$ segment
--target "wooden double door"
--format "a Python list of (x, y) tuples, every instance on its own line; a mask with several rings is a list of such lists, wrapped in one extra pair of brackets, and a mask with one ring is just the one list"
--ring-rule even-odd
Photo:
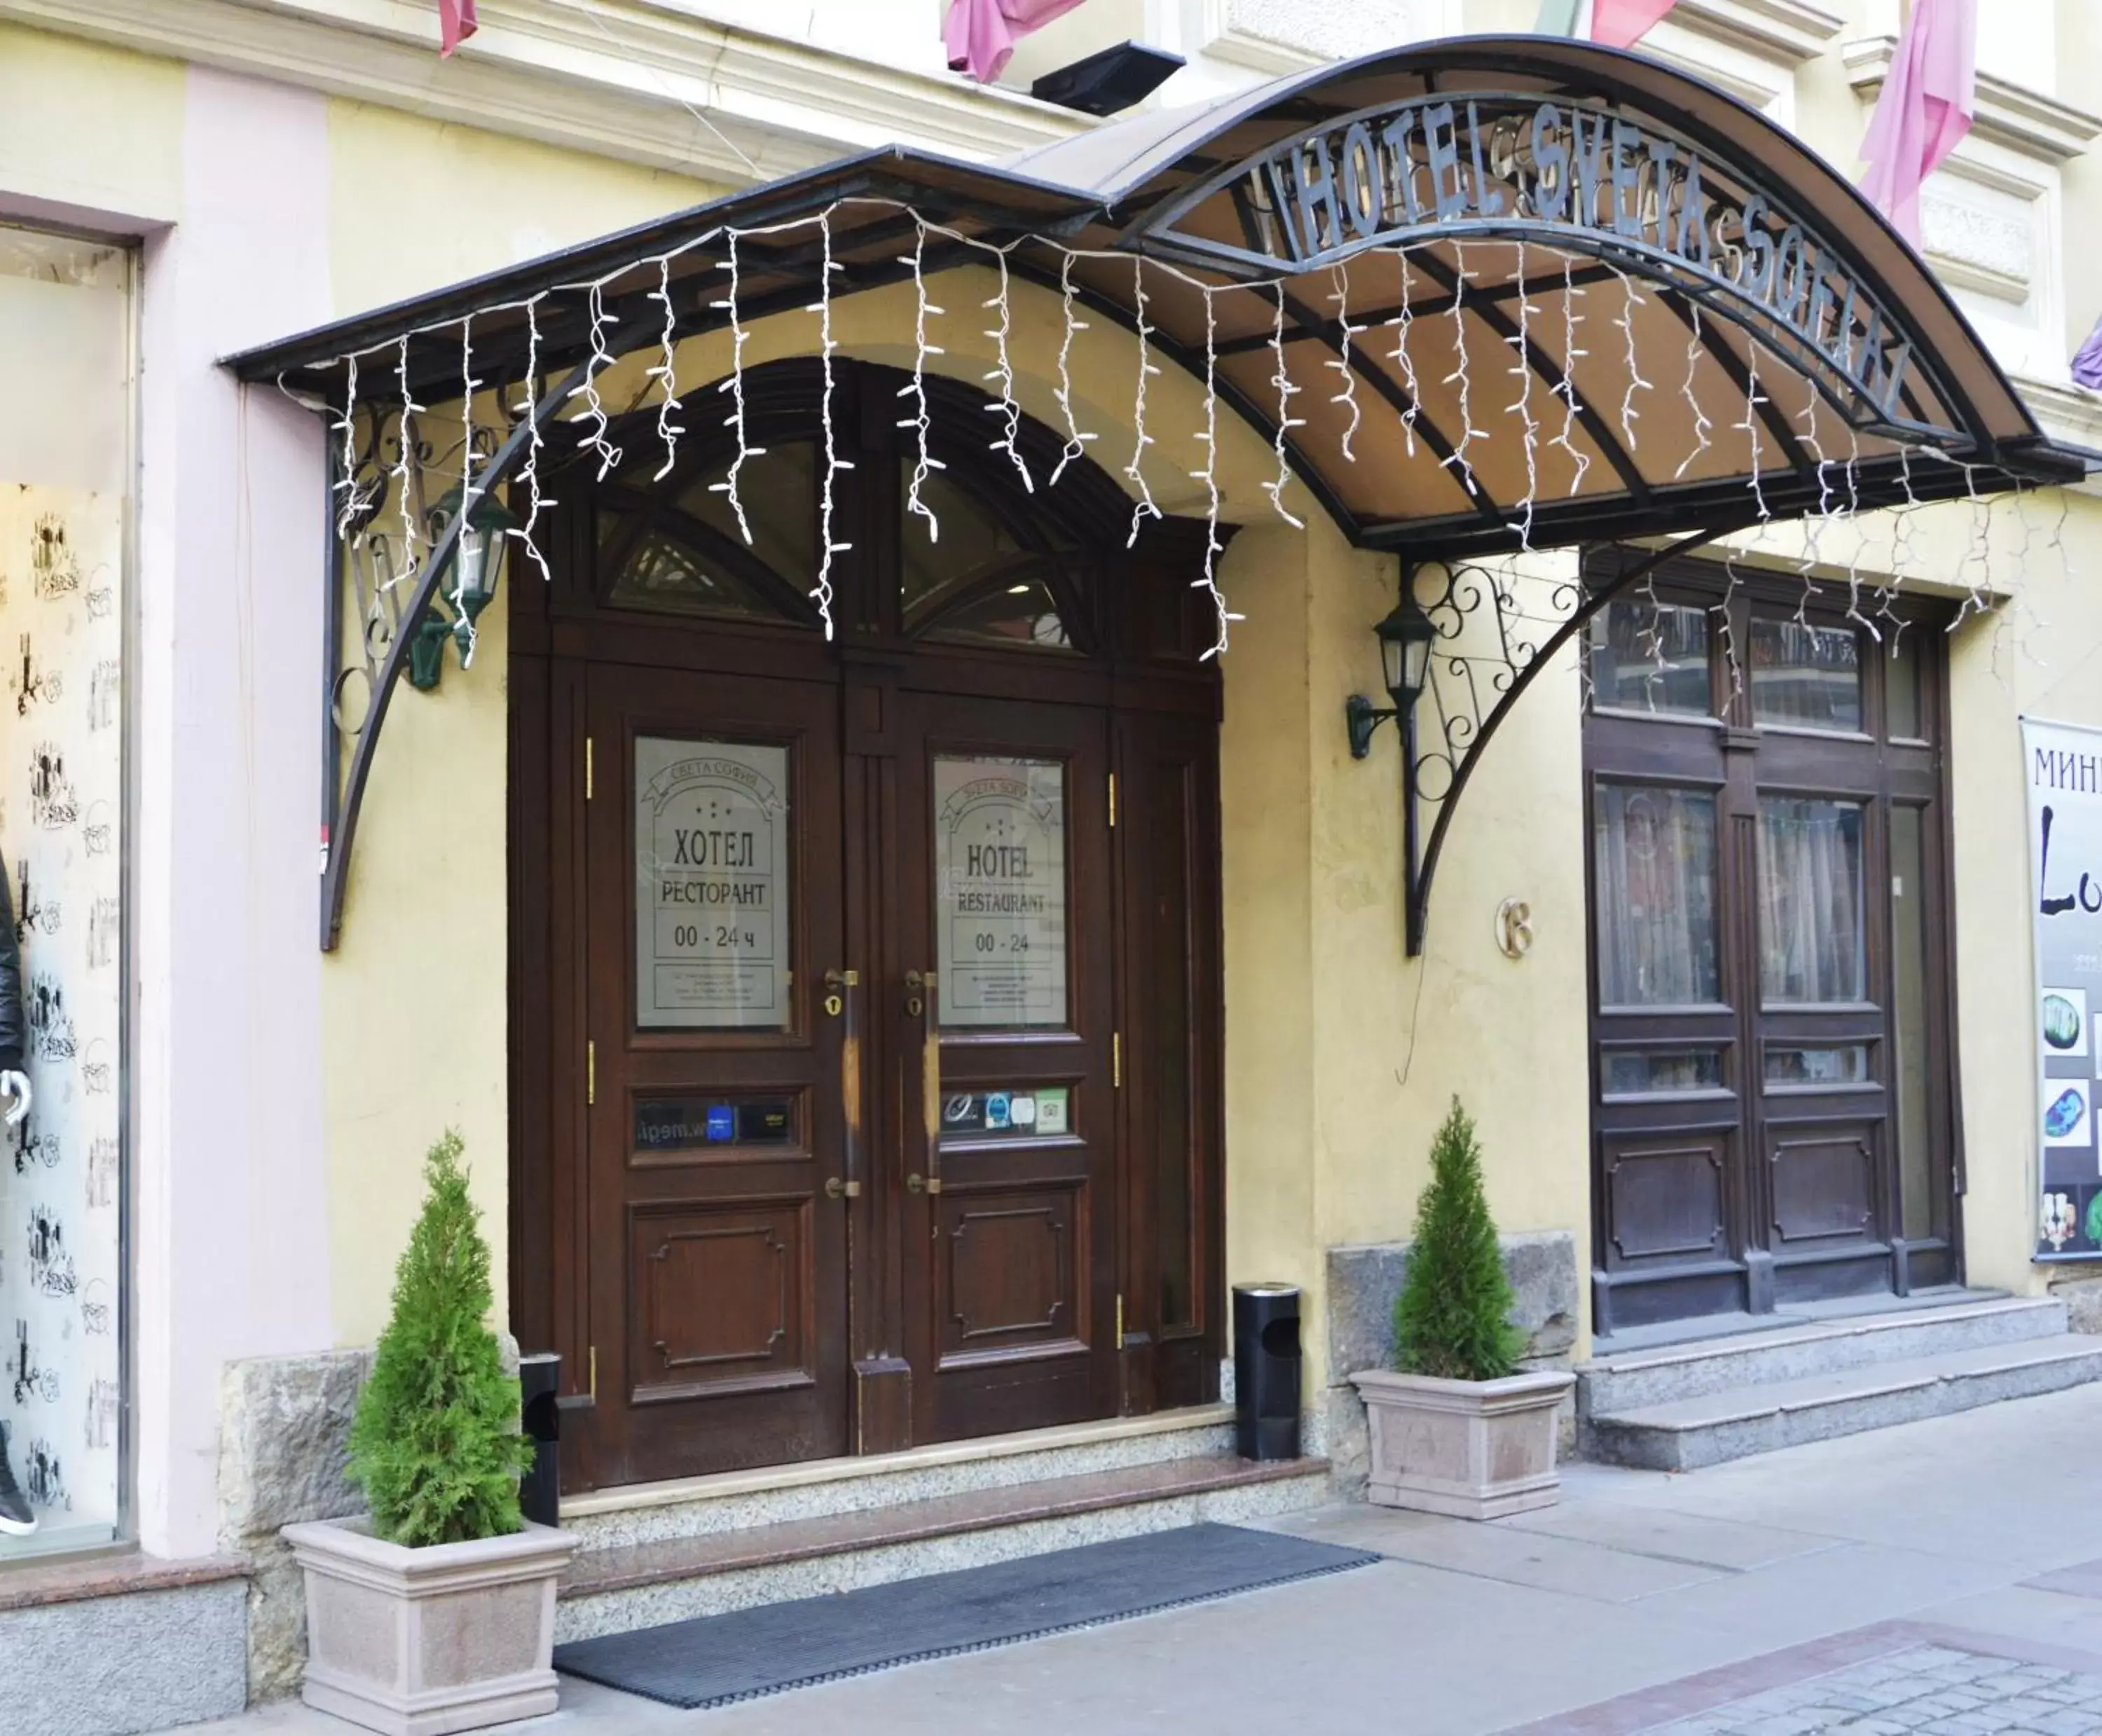
[(1953, 1042), (1947, 939), (1943, 620), (1908, 603), (1874, 605), (1792, 582), (1729, 574), (1689, 562), (1602, 610), (1592, 623), (1585, 751), (1590, 835), (1595, 1321), (1601, 1334), (1666, 1320), (1906, 1293), (1958, 1279)]

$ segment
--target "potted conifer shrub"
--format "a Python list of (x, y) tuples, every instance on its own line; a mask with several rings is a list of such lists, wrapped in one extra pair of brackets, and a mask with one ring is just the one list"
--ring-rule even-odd
[(532, 1449), (519, 1430), (519, 1392), (486, 1319), (491, 1308), (490, 1258), (469, 1194), (459, 1135), (450, 1132), (427, 1155), (425, 1204), (397, 1269), (390, 1318), (360, 1399), (350, 1437), (349, 1472), (370, 1505), (368, 1518), (288, 1526), (283, 1534), (304, 1572), (309, 1653), (302, 1696), (309, 1705), (394, 1736), (437, 1736), (554, 1712), (558, 1695), (551, 1658), (557, 1579), (575, 1543), (562, 1531), (523, 1521), (517, 1487)]
[(1559, 1494), (1556, 1451), (1558, 1408), (1574, 1382), (1568, 1372), (1520, 1372), (1525, 1336), (1510, 1320), (1514, 1301), (1483, 1187), (1480, 1154), (1473, 1124), (1457, 1098), (1433, 1145), (1431, 1178), (1421, 1198), (1404, 1284), (1395, 1309), (1395, 1369), (1362, 1371), (1351, 1377), (1368, 1406), (1372, 1447), (1368, 1497), (1379, 1504), (1487, 1520), (1554, 1504)]

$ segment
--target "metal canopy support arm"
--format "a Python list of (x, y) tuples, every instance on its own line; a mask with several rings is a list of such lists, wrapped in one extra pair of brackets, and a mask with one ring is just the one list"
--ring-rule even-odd
[[(1701, 529), (1649, 554), (1595, 586), (1586, 587), (1581, 576), (1563, 582), (1576, 592), (1572, 609), (1537, 649), (1513, 636), (1513, 621), (1524, 618), (1510, 602), (1496, 575), (1479, 573), (1464, 582), (1489, 587), (1473, 604), (1449, 595), (1427, 607), (1431, 616), (1451, 622), (1449, 633), (1441, 625), (1441, 636), (1457, 639), (1463, 618), (1485, 597), (1497, 610), (1499, 649), (1494, 656), (1435, 649), (1424, 692), (1398, 719), (1403, 755), (1405, 938), (1408, 956), (1419, 958), (1423, 951), (1430, 890), (1443, 846), (1465, 788), (1488, 743), (1532, 683), (1599, 610), (1664, 565), (1745, 526), (1735, 522)], [(1438, 665), (1443, 662), (1446, 674), (1471, 696), (1479, 692), (1475, 666), (1479, 664), (1496, 701), (1485, 713), (1449, 710), (1438, 684)], [(1427, 701), (1437, 708), (1437, 749), (1427, 755), (1421, 748), (1416, 710)], [(1432, 762), (1444, 767), (1443, 787), (1435, 797), (1423, 796), (1424, 767)], [(1438, 809), (1419, 857), (1421, 804), (1434, 804)], [(1413, 570), (1404, 563), (1402, 582), (1405, 591), (1413, 583)], [(1456, 574), (1453, 591), (1463, 582)]]
[[(335, 442), (331, 441), (328, 474), (329, 624), (324, 637), (330, 654), (323, 689), (325, 748), (320, 938), (323, 951), (335, 950), (340, 935), (350, 862), (363, 795), (391, 698), (409, 658), (417, 627), (432, 606), (441, 578), (456, 549), (471, 503), (464, 502), (438, 534), (416, 576), (412, 596), (382, 664), (364, 723), (358, 732), (347, 777), (338, 781), (343, 729), (336, 716), (336, 684), (344, 606), (343, 579), (347, 563), (335, 519), (334, 485), (339, 479)], [(589, 360), (574, 367), (554, 388), (534, 403), (474, 479), (477, 501), (505, 483), (539, 429), (583, 386), (593, 365)]]

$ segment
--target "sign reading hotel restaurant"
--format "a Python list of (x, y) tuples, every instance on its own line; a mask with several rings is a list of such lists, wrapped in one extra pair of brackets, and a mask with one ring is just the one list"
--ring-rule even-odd
[(1067, 1022), (1067, 878), (1064, 856), (1064, 770), (1058, 763), (1014, 760), (938, 758), (933, 767), (940, 1023), (947, 1027), (1061, 1027)]
[[(1634, 255), (1708, 285), (1774, 326), (1887, 417), (1900, 418), (1912, 351), (1890, 315), (1826, 237), (1689, 143), (1634, 122), (1599, 102), (1478, 91), (1457, 100), (1429, 97), (1340, 118), (1283, 140), (1176, 199), (1158, 228), (1188, 250), (1315, 270), (1373, 248), (1469, 233), (1534, 238), (1605, 256)], [(1231, 190), (1246, 246), (1178, 225), (1222, 188)]]
[(782, 746), (641, 737), (636, 742), (634, 839), (636, 887), (636, 1021), (641, 1027), (786, 1028), (790, 1021), (788, 750)]
[(2037, 1120), (2041, 1198), (2036, 1258), (2092, 1260), (2102, 1251), (2102, 1149), (2096, 1138), (2097, 1077), (2102, 1070), (2102, 730), (2024, 719), (2023, 751), (2029, 821), (2029, 858), (2035, 957), (2034, 1040), (2038, 1059)]

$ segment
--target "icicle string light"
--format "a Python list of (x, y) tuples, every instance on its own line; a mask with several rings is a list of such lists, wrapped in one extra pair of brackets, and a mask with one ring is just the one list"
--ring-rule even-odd
[(1674, 480), (1680, 480), (1713, 447), (1710, 431), (1713, 425), (1695, 389), (1701, 359), (1705, 348), (1701, 303), (1691, 296), (1686, 298), (1686, 309), (1690, 323), (1691, 334), (1686, 352), (1686, 370), (1681, 392), (1692, 415), (1696, 443), (1682, 459), (1674, 472)]
[(997, 324), (982, 333), (995, 342), (996, 364), (982, 377), (998, 384), (998, 401), (982, 408), (1002, 418), (1002, 436), (990, 443), (990, 450), (1006, 453), (1028, 494), (1035, 493), (1035, 483), (1020, 450), (1021, 410), (1014, 395), (1015, 377), (1008, 346), (1012, 325), (1010, 267), (1008, 250), (996, 249), (999, 285), (996, 295), (981, 304), (985, 308), (997, 311)]
[(915, 460), (907, 489), (907, 512), (925, 520), (930, 544), (938, 542), (940, 526), (937, 514), (924, 497), (926, 483), (933, 473), (947, 467), (932, 457), (929, 448), (932, 420), (925, 382), (927, 357), (945, 354), (945, 350), (929, 342), (929, 317), (946, 312), (930, 302), (924, 270), (928, 226), (915, 215), (916, 234), (913, 252), (899, 259), (911, 269), (915, 290), (915, 359), (911, 379), (898, 396), (911, 402), (913, 414), (898, 421), (898, 427), (912, 430), (915, 438)]
[(507, 534), (522, 541), (528, 554), (538, 566), (543, 581), (552, 582), (552, 571), (534, 535), (543, 507), (555, 503), (543, 496), (539, 465), (543, 440), (538, 405), (540, 389), (539, 350), (540, 337), (538, 317), (538, 295), (526, 303), (528, 332), (528, 353), (523, 413), (529, 421), (526, 455), (520, 476), (528, 491), (529, 510), (523, 525), (513, 527)]
[(1077, 319), (1075, 310), (1076, 291), (1072, 280), (1073, 254), (1062, 251), (1061, 262), (1062, 336), (1057, 361), (1058, 384), (1056, 396), (1065, 425), (1066, 442), (1049, 481), (1054, 488), (1071, 462), (1086, 456), (1086, 445), (1096, 440), (1096, 434), (1080, 429), (1073, 403), (1070, 357), (1075, 334), (1090, 329), (1088, 323)]
[(1282, 283), (1275, 286), (1271, 344), (1274, 364), (1273, 383), (1277, 392), (1277, 411), (1273, 441), (1276, 465), (1275, 476), (1263, 485), (1278, 516), (1296, 529), (1304, 529), (1304, 522), (1284, 504), (1284, 492), (1292, 479), (1288, 447), (1290, 431), (1304, 424), (1290, 414), (1290, 400), (1302, 389), (1291, 380), (1287, 363), (1284, 338), (1285, 294)]
[(603, 303), (603, 283), (593, 283), (589, 293), (589, 330), (592, 353), (588, 373), (577, 392), (584, 397), (593, 426), (582, 436), (581, 444), (595, 450), (600, 458), (597, 476), (601, 481), (622, 462), (623, 452), (607, 438), (610, 423), (596, 383), (599, 374), (614, 365), (616, 359), (606, 350), (605, 339), (607, 328), (619, 321), (605, 313)]
[(344, 496), (336, 512), (336, 534), (339, 539), (346, 539), (362, 505), (355, 436), (358, 384), (358, 358), (354, 354), (347, 359), (345, 403), (340, 419), (334, 425), (341, 435), (340, 476), (331, 486)]
[(1528, 259), (1526, 243), (1520, 241), (1516, 245), (1517, 312), (1516, 331), (1510, 340), (1515, 361), (1508, 372), (1519, 380), (1519, 393), (1512, 413), (1520, 417), (1527, 479), (1524, 495), (1518, 504), (1521, 515), (1519, 527), (1521, 550), (1529, 554), (1532, 550), (1532, 535), (1538, 487), (1538, 422), (1532, 406), (1534, 370), (1532, 363), (1531, 315), (1535, 312), (1526, 283)]
[(1487, 444), (1488, 435), (1475, 426), (1472, 418), (1470, 368), (1464, 317), (1464, 299), (1469, 277), (1465, 245), (1456, 241), (1454, 250), (1457, 268), (1452, 312), (1453, 343), (1457, 361), (1455, 370), (1443, 378), (1443, 385), (1457, 385), (1461, 433), (1451, 454), (1440, 462), (1443, 467), (1457, 471), (1470, 495), (1479, 491), (1470, 454), (1477, 440)]
[[(458, 510), (459, 538), (467, 535), (479, 494), (474, 472), (476, 423), (474, 412), (475, 396), (482, 383), (473, 374), (472, 317), (462, 320), (461, 388), (462, 392), (461, 503)], [(471, 667), (479, 638), (476, 623), (463, 604), (467, 564), (456, 552), (447, 569), (453, 582), (448, 596), (454, 610), (456, 631), (463, 629), (465, 638), (459, 653), (463, 670)]]
[(1352, 340), (1366, 329), (1352, 325), (1348, 311), (1348, 277), (1345, 268), (1340, 265), (1332, 268), (1332, 301), (1337, 310), (1338, 330), (1338, 355), (1327, 361), (1326, 365), (1338, 374), (1338, 388), (1329, 401), (1345, 408), (1348, 420), (1341, 436), (1340, 450), (1346, 462), (1355, 463), (1354, 441), (1361, 423), (1361, 410), (1356, 395), (1357, 375), (1352, 356)]
[(817, 604), (827, 641), (834, 637), (832, 569), (835, 556), (849, 551), (853, 544), (836, 539), (834, 527), (837, 476), (855, 467), (839, 457), (833, 410), (836, 343), (833, 330), (831, 277), (845, 268), (833, 259), (830, 208), (820, 219), (822, 250), (819, 300), (808, 309), (819, 318), (822, 381), (821, 411), (824, 462), (820, 508), (820, 565), (811, 594)]
[(1631, 454), (1639, 445), (1635, 425), (1641, 414), (1633, 406), (1635, 392), (1655, 389), (1640, 371), (1633, 317), (1637, 308), (1648, 305), (1630, 277), (1616, 269), (1624, 293), (1623, 305), (1616, 321), (1623, 331), (1626, 376), (1619, 417), (1622, 436)]
[(663, 324), (660, 337), (660, 361), (647, 371), (650, 377), (658, 382), (661, 392), (656, 429), (664, 448), (664, 460), (652, 479), (661, 482), (676, 465), (676, 438), (686, 431), (671, 418), (684, 407), (677, 394), (676, 362), (676, 315), (670, 289), (670, 259), (659, 259), (659, 286), (650, 294), (663, 307)]
[(1413, 458), (1416, 452), (1416, 424), (1419, 412), (1420, 388), (1408, 342), (1414, 318), (1412, 305), (1412, 273), (1407, 250), (1398, 247), (1393, 250), (1399, 268), (1399, 292), (1398, 312), (1388, 321), (1395, 334), (1394, 360), (1402, 375), (1407, 404), (1401, 418), (1408, 458)]
[(1142, 471), (1146, 449), (1155, 441), (1146, 428), (1148, 379), (1161, 372), (1151, 358), (1151, 328), (1148, 322), (1144, 259), (1133, 259), (1135, 330), (1139, 356), (1134, 410), (1134, 445), (1131, 459), (1124, 473), (1137, 491), (1127, 546), (1134, 547), (1146, 519), (1163, 517)]
[(397, 427), (397, 459), (392, 472), (402, 542), (401, 559), (383, 582), (381, 588), (388, 591), (416, 570), (420, 537), (411, 498), (415, 465), (419, 458), (414, 418), (425, 409), (414, 401), (410, 378), (410, 337), (406, 334), (399, 339), (397, 374), (401, 401)]
[(743, 382), (743, 356), (749, 334), (740, 320), (741, 276), (738, 231), (729, 231), (726, 240), (726, 256), (721, 267), (729, 273), (727, 297), (712, 302), (711, 306), (725, 312), (731, 342), (731, 369), (729, 376), (717, 385), (717, 392), (730, 396), (733, 408), (723, 424), (732, 431), (736, 449), (725, 480), (709, 484), (711, 491), (725, 494), (744, 542), (750, 547), (752, 538), (741, 494), (742, 471), (750, 458), (763, 454), (764, 450), (749, 445)]
[(1567, 451), (1573, 464), (1566, 497), (1573, 498), (1580, 491), (1592, 461), (1590, 454), (1575, 444), (1572, 436), (1577, 418), (1576, 371), (1578, 361), (1589, 356), (1590, 352), (1577, 346), (1577, 328), (1585, 322), (1576, 311), (1577, 299), (1588, 292), (1576, 285), (1572, 256), (1563, 255), (1563, 364), (1558, 393), (1563, 403), (1561, 427), (1552, 443)]
[(1208, 661), (1227, 651), (1231, 622), (1243, 618), (1230, 611), (1217, 580), (1217, 561), (1223, 549), (1218, 534), (1222, 498), (1217, 472), (1217, 321), (1214, 294), (1208, 289), (1204, 294), (1205, 330), (1204, 428), (1197, 437), (1204, 448), (1204, 466), (1192, 476), (1205, 485), (1207, 498), (1207, 537), (1202, 577), (1192, 582), (1192, 587), (1206, 591), (1215, 613), (1216, 635), (1213, 644), (1203, 653), (1200, 660)]

